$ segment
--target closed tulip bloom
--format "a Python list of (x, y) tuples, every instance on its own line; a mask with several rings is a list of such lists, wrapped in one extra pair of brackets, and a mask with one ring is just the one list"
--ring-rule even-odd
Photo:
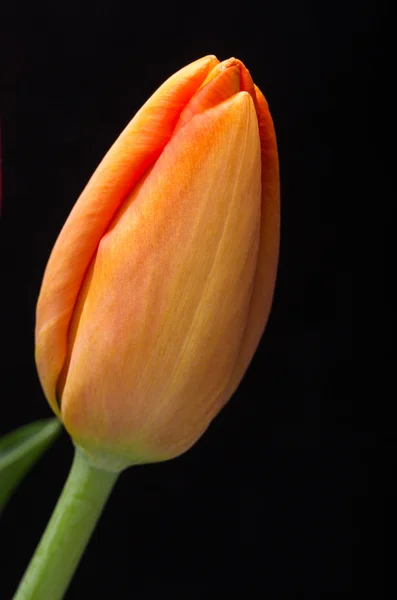
[(209, 55), (185, 67), (165, 82), (137, 113), (103, 159), (72, 210), (56, 242), (45, 272), (37, 307), (36, 334), (36, 362), (41, 383), (49, 403), (73, 439), (98, 465), (117, 470), (133, 464), (165, 460), (179, 455), (193, 445), (235, 391), (255, 351), (268, 319), (276, 277), (279, 240), (279, 181), (276, 139), (267, 103), (243, 64), (234, 58), (221, 62)]

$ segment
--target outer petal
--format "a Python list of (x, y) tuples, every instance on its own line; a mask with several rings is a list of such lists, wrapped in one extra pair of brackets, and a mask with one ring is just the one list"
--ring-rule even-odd
[(78, 294), (85, 274), (101, 239), (118, 209), (147, 169), (158, 157), (170, 139), (182, 109), (204, 80), (207, 74), (219, 61), (214, 57), (209, 56), (195, 62), (176, 73), (159, 88), (136, 115), (109, 151), (97, 169), (74, 207), (57, 240), (47, 266), (37, 306), (36, 325), (36, 361), (41, 382), (47, 398), (54, 411), (59, 415), (55, 391), (58, 378), (64, 362), (67, 350), (67, 332)]
[(220, 400), (221, 405), (227, 402), (238, 386), (255, 352), (267, 322), (272, 302), (276, 278), (279, 252), (280, 230), (280, 190), (279, 167), (276, 137), (272, 120), (266, 100), (259, 88), (255, 85), (257, 111), (261, 144), (262, 182), (261, 217), (261, 228), (258, 261), (249, 316), (238, 359), (228, 387)]
[(125, 204), (101, 242), (87, 277), (74, 315), (71, 332), (71, 354), (62, 395), (62, 418), (73, 439), (94, 455), (104, 450), (127, 458), (125, 463), (166, 459), (187, 450), (203, 432), (217, 411), (216, 401), (227, 385), (239, 352), (251, 303), (252, 285), (256, 269), (259, 238), (261, 184), (260, 179), (260, 146), (257, 118), (251, 96), (241, 92), (217, 106), (197, 115), (176, 134), (144, 181)]

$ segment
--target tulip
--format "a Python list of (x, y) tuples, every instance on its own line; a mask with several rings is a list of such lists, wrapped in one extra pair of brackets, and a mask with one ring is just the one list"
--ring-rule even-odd
[(185, 67), (166, 81), (137, 113), (103, 159), (72, 210), (56, 242), (47, 265), (37, 305), (36, 332), (36, 364), (46, 398), (78, 447), (97, 465), (116, 470), (134, 464), (166, 460), (178, 456), (194, 444), (237, 388), (257, 347), (269, 315), (275, 283), (279, 242), (279, 180), (276, 138), (267, 103), (245, 66), (235, 57), (222, 62), (209, 55)]

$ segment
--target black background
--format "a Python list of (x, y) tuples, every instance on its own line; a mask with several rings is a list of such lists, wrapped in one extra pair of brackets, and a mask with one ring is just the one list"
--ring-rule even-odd
[[(195, 447), (173, 462), (128, 469), (121, 477), (66, 596), (69, 600), (87, 598), (198, 598), (346, 598), (362, 589), (379, 597), (382, 580), (369, 565), (381, 549), (376, 541), (381, 523), (371, 513), (371, 470), (376, 442), (375, 426), (364, 401), (356, 405), (352, 383), (352, 263), (350, 236), (356, 199), (352, 175), (356, 163), (369, 147), (370, 112), (378, 51), (375, 33), (379, 18), (374, 3), (290, 1), (260, 3), (248, 1), (240, 3), (64, 3), (13, 3), (0, 9), (0, 106), (3, 165), (3, 204), (0, 225), (1, 345), (0, 434), (34, 419), (51, 416), (38, 382), (33, 357), (34, 310), (44, 268), (55, 239), (72, 206), (100, 159), (142, 103), (174, 71), (205, 54), (216, 54), (220, 61), (234, 55), (244, 62), (269, 101), (278, 136), (282, 189), (282, 237), (278, 280), (272, 313), (259, 349), (236, 394)], [(60, 492), (72, 460), (72, 445), (65, 433), (20, 486), (0, 520), (1, 598), (11, 598)]]

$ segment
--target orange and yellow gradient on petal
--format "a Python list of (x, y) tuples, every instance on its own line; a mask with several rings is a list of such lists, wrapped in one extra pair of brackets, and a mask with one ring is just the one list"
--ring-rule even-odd
[(267, 103), (242, 62), (233, 58), (221, 63), (211, 55), (183, 68), (162, 85), (135, 116), (101, 162), (72, 211), (57, 240), (47, 266), (37, 306), (36, 335), (36, 360), (40, 379), (48, 401), (72, 437), (98, 463), (112, 461), (121, 468), (130, 464), (164, 460), (177, 456), (192, 446), (236, 389), (258, 345), (270, 311), (277, 270), (279, 238), (279, 180), (276, 138)]

